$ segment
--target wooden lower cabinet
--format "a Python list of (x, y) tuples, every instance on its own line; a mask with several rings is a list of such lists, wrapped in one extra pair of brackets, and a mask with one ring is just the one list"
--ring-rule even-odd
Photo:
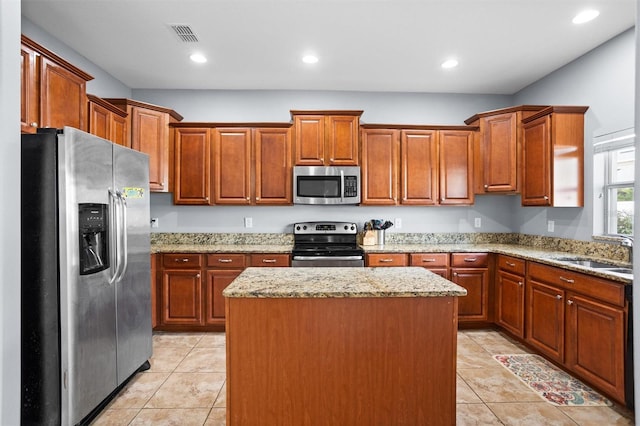
[(489, 257), (487, 253), (453, 253), (451, 256), (451, 281), (463, 287), (467, 290), (467, 295), (459, 298), (458, 309), (458, 319), (460, 323), (467, 322), (486, 322), (490, 320), (489, 297)]
[(449, 253), (411, 253), (409, 262), (410, 266), (420, 266), (446, 279), (449, 279)]
[(621, 404), (625, 404), (625, 360), (628, 312), (624, 284), (529, 261), (527, 269), (527, 332), (525, 341), (551, 359), (562, 365), (582, 380), (593, 386)]
[(153, 305), (160, 314), (153, 327), (157, 330), (174, 331), (223, 331), (225, 327), (225, 299), (221, 293), (247, 266), (258, 267), (290, 267), (290, 255), (282, 253), (213, 253), (205, 254), (195, 253), (182, 254), (178, 253), (157, 255), (159, 272), (162, 279), (158, 280), (157, 301)]
[(496, 319), (496, 323), (517, 337), (524, 338), (525, 334), (525, 279), (524, 275), (525, 267), (525, 261), (502, 255), (498, 255), (498, 266), (496, 274), (496, 299), (495, 303)]
[(620, 402), (624, 403), (625, 399), (624, 384), (625, 323), (625, 313), (623, 309), (610, 306), (576, 294), (567, 293), (565, 362), (568, 368), (589, 382), (595, 385)]
[(202, 304), (202, 282), (201, 271), (198, 269), (174, 269), (174, 270), (163, 270), (162, 301), (163, 310), (162, 319), (162, 325), (203, 325)]

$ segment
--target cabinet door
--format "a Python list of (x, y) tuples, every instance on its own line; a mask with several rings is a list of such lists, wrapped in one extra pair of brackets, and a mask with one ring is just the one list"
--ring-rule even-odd
[(620, 402), (625, 403), (624, 395), (625, 311), (620, 308), (613, 307), (579, 295), (567, 293), (567, 324), (566, 363), (568, 367), (583, 378), (615, 397)]
[(128, 136), (129, 129), (128, 124), (127, 118), (116, 114), (112, 114), (111, 129), (111, 135), (110, 140), (117, 144), (122, 146), (129, 147)]
[(305, 165), (320, 166), (324, 165), (325, 151), (325, 123), (323, 115), (294, 115), (295, 139), (295, 165)]
[(225, 204), (246, 205), (251, 204), (251, 129), (245, 128), (219, 128), (214, 130), (214, 204)]
[(89, 104), (89, 133), (105, 139), (110, 140), (111, 130), (112, 113), (109, 110), (98, 104), (90, 101)]
[(564, 305), (565, 293), (563, 290), (530, 279), (527, 283), (527, 315), (526, 338), (527, 342), (551, 358), (561, 363), (564, 363)]
[(21, 133), (35, 133), (40, 124), (39, 98), (40, 58), (36, 51), (22, 44), (21, 49), (21, 107), (20, 111), (21, 125)]
[(461, 268), (451, 268), (451, 281), (463, 287), (467, 290), (467, 295), (459, 298), (458, 303), (459, 322), (472, 321), (488, 321), (488, 268), (471, 268), (467, 269)]
[(39, 127), (49, 127), (60, 128), (66, 126), (74, 127), (86, 131), (87, 127), (86, 119), (87, 115), (86, 81), (80, 77), (45, 57), (41, 58), (41, 66), (40, 96), (41, 110), (41, 122)]
[(361, 205), (397, 205), (398, 190), (399, 164), (398, 158), (399, 152), (399, 134), (397, 130), (389, 129), (365, 129), (362, 134), (362, 144), (361, 148), (362, 164), (361, 168), (362, 182), (362, 192)]
[(483, 131), (481, 148), (483, 160), (483, 188), (485, 192), (517, 192), (517, 113), (509, 113), (483, 118), (481, 126)]
[(284, 205), (292, 204), (292, 167), (291, 134), (291, 128), (257, 128), (254, 133), (255, 145), (255, 204)]
[(516, 275), (501, 270), (498, 271), (497, 290), (497, 323), (510, 332), (515, 335), (522, 338), (524, 337), (525, 294), (524, 277)]
[(343, 166), (354, 165), (358, 165), (358, 143), (359, 117), (355, 116), (326, 116), (325, 120), (326, 146), (325, 150), (326, 156), (324, 161), (325, 165), (338, 165)]
[(149, 155), (149, 168), (150, 190), (157, 192), (168, 192), (169, 187), (168, 180), (168, 163), (169, 155), (168, 148), (169, 144), (168, 125), (168, 114), (161, 112), (139, 107), (131, 107), (131, 117), (132, 135), (131, 139), (132, 149), (145, 153)]
[(210, 132), (209, 128), (175, 128), (174, 133), (175, 167), (174, 171), (175, 175), (174, 204), (211, 205), (211, 153)]
[(412, 205), (434, 205), (438, 203), (438, 155), (437, 132), (426, 130), (407, 130), (401, 132), (401, 143), (400, 147), (401, 159), (401, 204)]
[(535, 206), (548, 206), (552, 205), (551, 194), (551, 118), (547, 115), (534, 120), (523, 125), (523, 172), (522, 205)]
[(222, 269), (218, 270), (207, 270), (206, 307), (206, 315), (205, 322), (208, 324), (216, 324), (223, 323), (225, 318), (225, 300), (222, 294), (223, 290), (243, 271), (240, 269)]
[(449, 205), (473, 204), (474, 196), (472, 188), (473, 166), (473, 132), (467, 131), (439, 131), (440, 183), (440, 205)]
[(166, 325), (203, 325), (202, 306), (202, 289), (201, 274), (200, 270), (188, 269), (177, 269), (175, 270), (163, 270), (162, 305), (163, 309), (162, 316), (162, 323)]

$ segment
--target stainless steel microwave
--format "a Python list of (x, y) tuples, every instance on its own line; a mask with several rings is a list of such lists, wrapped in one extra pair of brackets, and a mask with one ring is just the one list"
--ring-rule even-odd
[(330, 205), (345, 204), (356, 204), (360, 203), (360, 166), (295, 166), (294, 171), (293, 182), (294, 204)]

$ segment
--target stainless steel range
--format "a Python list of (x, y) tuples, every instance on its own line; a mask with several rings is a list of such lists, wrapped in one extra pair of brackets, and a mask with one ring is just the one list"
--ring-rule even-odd
[(357, 227), (355, 223), (341, 222), (305, 222), (294, 224), (294, 246), (292, 252), (292, 267), (364, 267), (364, 251), (357, 243)]

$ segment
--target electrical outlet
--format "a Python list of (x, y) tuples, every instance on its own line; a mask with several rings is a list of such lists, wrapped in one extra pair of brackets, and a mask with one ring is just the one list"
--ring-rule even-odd
[(244, 224), (245, 228), (252, 228), (253, 226), (253, 222), (252, 217), (245, 217), (244, 220)]
[(481, 228), (481, 219), (480, 217), (476, 217), (474, 220), (474, 227), (477, 228)]
[(547, 225), (547, 231), (550, 232), (554, 232), (555, 224), (556, 223), (552, 220), (548, 220)]
[(395, 218), (394, 226), (397, 230), (398, 229), (402, 228), (402, 219), (400, 218)]
[(151, 218), (150, 222), (151, 224), (151, 228), (158, 228), (159, 226), (159, 219), (157, 218)]

